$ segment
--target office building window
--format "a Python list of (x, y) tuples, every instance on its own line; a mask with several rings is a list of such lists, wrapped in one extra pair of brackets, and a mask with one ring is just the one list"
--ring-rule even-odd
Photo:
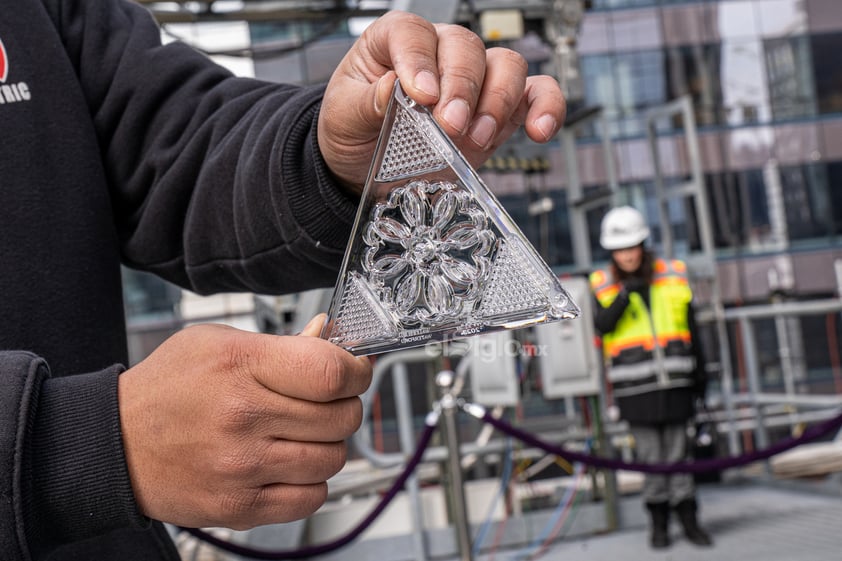
[[(581, 57), (580, 62), (585, 98), (585, 107), (599, 106), (603, 108), (604, 114), (609, 123), (609, 134), (613, 137), (617, 136), (618, 130), (615, 122), (617, 118), (617, 89), (614, 82), (613, 67), (613, 57), (609, 55), (590, 55)], [(593, 138), (599, 136), (600, 132), (594, 122), (580, 128), (583, 138)]]
[(722, 101), (722, 95), (720, 83), (720, 51), (718, 47), (710, 45), (693, 45), (691, 46), (669, 48), (666, 53), (666, 77), (669, 99), (674, 99), (688, 94), (692, 98), (697, 125), (714, 125), (722, 122), (722, 116), (718, 114)]
[(767, 188), (762, 169), (750, 169), (731, 172), (714, 173), (706, 175), (706, 185), (714, 229), (714, 242), (716, 247), (721, 248), (746, 249), (750, 251), (761, 251), (774, 240), (767, 196)]
[(835, 358), (839, 356), (842, 351), (842, 327), (840, 323), (839, 314), (804, 316), (799, 318), (801, 337), (799, 342), (803, 345), (803, 361), (806, 368), (807, 380), (811, 392), (829, 394), (837, 393), (835, 365)]
[(815, 91), (809, 40), (806, 36), (765, 41), (764, 47), (769, 88), (769, 94), (773, 118), (777, 120), (782, 120), (812, 116), (816, 113)]
[[(690, 251), (698, 251), (701, 247), (698, 225), (693, 199), (689, 197), (669, 197), (666, 202), (667, 217), (669, 225), (669, 234), (672, 245), (672, 255), (676, 257), (685, 257)], [(651, 233), (651, 242), (658, 252), (664, 250), (665, 233), (660, 220), (660, 212), (655, 183), (651, 180), (622, 186), (628, 195), (629, 204), (644, 211)], [(690, 179), (686, 177), (671, 177), (664, 179), (665, 192), (668, 192), (672, 187), (686, 182)]]
[(664, 66), (664, 53), (660, 50), (649, 50), (617, 54), (615, 60), (615, 81), (619, 106), (625, 110), (631, 111), (636, 109), (666, 102), (666, 88)]
[(587, 105), (598, 105), (603, 107), (610, 126), (609, 134), (614, 137), (631, 137), (646, 134), (640, 112), (647, 107), (663, 103), (667, 100), (667, 92), (664, 68), (664, 53), (660, 50), (647, 50), (611, 55), (592, 55), (581, 58), (581, 65)]
[[(570, 233), (569, 216), (565, 190), (552, 190), (548, 191), (535, 191), (522, 195), (511, 195), (498, 197), (501, 203), (524, 234), (550, 266), (564, 266), (573, 264), (572, 238)], [(548, 198), (551, 202), (550, 210), (546, 212), (536, 212), (538, 199)]]
[(788, 166), (780, 168), (781, 190), (783, 197), (783, 205), (786, 217), (787, 229), (790, 240), (800, 240), (832, 235), (833, 227), (831, 208), (831, 202), (826, 173), (824, 166), (811, 164), (807, 165)]
[(826, 170), (827, 176), (827, 182), (829, 193), (833, 227), (833, 232), (842, 232), (842, 161), (834, 161), (827, 164)]
[[(569, 210), (567, 204), (567, 190), (553, 190), (546, 194), (552, 201), (552, 211), (546, 214), (544, 218), (538, 217), (537, 222), (539, 237), (539, 244), (543, 244), (546, 239), (546, 260), (552, 266), (572, 265), (574, 261), (571, 232), (569, 220)], [(541, 249), (544, 245), (535, 245)]]
[(746, 242), (751, 247), (756, 247), (760, 248), (765, 244), (773, 240), (772, 227), (767, 196), (768, 192), (762, 170), (745, 170), (737, 173), (737, 184), (744, 202), (745, 213), (742, 226)]
[(763, 44), (760, 40), (746, 39), (724, 41), (720, 46), (720, 69), (722, 96), (726, 123), (733, 126), (768, 122), (772, 119), (763, 51)]
[(812, 53), (813, 71), (815, 78), (816, 90), (819, 112), (823, 114), (842, 112), (842, 59), (839, 54), (842, 50), (842, 32), (810, 36), (810, 41)]
[(706, 190), (710, 204), (712, 225), (715, 247), (720, 248), (737, 247), (741, 242), (737, 216), (739, 216), (739, 198), (737, 190), (733, 187), (734, 179), (732, 175), (723, 173), (712, 173), (706, 175)]

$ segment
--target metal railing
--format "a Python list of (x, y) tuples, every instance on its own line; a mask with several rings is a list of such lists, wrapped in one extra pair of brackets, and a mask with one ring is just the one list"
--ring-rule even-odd
[[(737, 419), (733, 407), (727, 413), (725, 420), (730, 443), (737, 442), (737, 433), (749, 426), (753, 430), (757, 446), (763, 448), (769, 445), (769, 428), (828, 419), (838, 412), (836, 408), (842, 406), (842, 395), (816, 395), (797, 393), (793, 368), (785, 366), (791, 359), (788, 343), (779, 341), (778, 352), (785, 391), (776, 393), (763, 391), (762, 374), (754, 323), (759, 320), (788, 318), (842, 313), (842, 299), (830, 298), (820, 300), (789, 302), (777, 302), (772, 304), (730, 308), (724, 311), (725, 321), (736, 323), (740, 336), (742, 358), (748, 392), (733, 392), (722, 400), (735, 406), (739, 404), (751, 405), (752, 419)], [(732, 447), (730, 452), (733, 456), (741, 451)], [(733, 384), (722, 384), (722, 388), (733, 388)]]

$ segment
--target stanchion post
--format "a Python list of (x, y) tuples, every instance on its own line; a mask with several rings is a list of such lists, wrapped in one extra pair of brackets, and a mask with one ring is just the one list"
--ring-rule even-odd
[[(595, 473), (602, 473), (603, 483), (603, 499), (605, 511), (606, 531), (611, 532), (616, 531), (619, 526), (619, 520), (618, 489), (616, 472), (609, 469), (599, 469)], [(596, 405), (593, 409), (595, 431), (596, 451), (597, 455), (608, 458), (612, 457), (610, 440), (603, 424), (604, 401), (601, 394), (595, 401)]]
[(441, 406), (445, 445), (448, 450), (447, 466), (448, 470), (448, 486), (445, 487), (451, 506), (454, 529), (461, 561), (473, 561), (466, 500), (465, 496), (457, 425), (456, 420), (457, 400), (452, 391), (456, 375), (451, 371), (441, 371), (436, 378), (436, 383), (441, 392), (440, 406)]
[[(769, 444), (769, 437), (762, 404), (758, 399), (758, 395), (761, 391), (760, 375), (754, 328), (751, 318), (744, 317), (739, 319), (739, 326), (741, 331), (745, 364), (750, 396), (756, 412), (755, 417), (756, 426), (755, 430), (756, 446), (761, 449), (767, 448)], [(768, 459), (764, 465), (764, 471), (767, 476), (772, 472)]]

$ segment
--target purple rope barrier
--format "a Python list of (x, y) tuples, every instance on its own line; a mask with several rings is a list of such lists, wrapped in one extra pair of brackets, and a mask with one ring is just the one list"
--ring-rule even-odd
[(765, 449), (741, 456), (694, 461), (684, 461), (667, 464), (649, 464), (634, 462), (625, 462), (571, 451), (547, 442), (504, 421), (493, 416), (481, 406), (474, 404), (463, 404), (463, 409), (473, 416), (493, 426), (500, 431), (533, 446), (572, 462), (578, 462), (595, 467), (617, 470), (621, 469), (646, 473), (662, 474), (679, 473), (698, 473), (722, 470), (764, 460), (787, 450), (822, 437), (842, 427), (842, 414), (806, 429), (800, 437), (784, 439)]
[(434, 412), (428, 415), (425, 423), (425, 427), (420, 437), (415, 451), (408, 461), (403, 471), (397, 478), (372, 511), (347, 534), (327, 543), (286, 551), (271, 551), (258, 549), (233, 543), (210, 534), (199, 529), (179, 527), (180, 530), (184, 531), (205, 542), (228, 552), (245, 557), (268, 560), (297, 559), (302, 559), (330, 552), (343, 547), (354, 540), (371, 525), (404, 486), (409, 477), (423, 458), (423, 454), (429, 444), (438, 422), (438, 414)]
[[(510, 436), (572, 462), (577, 462), (595, 467), (616, 470), (622, 469), (646, 473), (664, 474), (677, 473), (699, 473), (726, 469), (764, 460), (805, 443), (818, 439), (842, 428), (842, 414), (822, 423), (807, 428), (799, 438), (787, 438), (765, 449), (741, 456), (697, 461), (685, 461), (668, 464), (648, 464), (636, 462), (625, 462), (567, 450), (559, 446), (547, 442), (500, 419), (496, 418), (480, 405), (466, 403), (461, 405), (466, 412)], [(302, 559), (334, 551), (353, 541), (370, 526), (403, 487), (410, 476), (420, 462), (436, 428), (438, 413), (431, 413), (427, 419), (416, 449), (401, 473), (373, 510), (347, 534), (328, 543), (286, 551), (267, 551), (233, 543), (198, 529), (182, 527), (178, 528), (207, 543), (234, 554), (249, 558), (269, 560)]]

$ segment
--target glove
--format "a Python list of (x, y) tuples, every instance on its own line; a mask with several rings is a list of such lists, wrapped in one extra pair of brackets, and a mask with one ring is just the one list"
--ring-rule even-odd
[(631, 277), (624, 281), (624, 287), (628, 293), (635, 292), (642, 293), (648, 289), (648, 283), (644, 279), (637, 277)]

